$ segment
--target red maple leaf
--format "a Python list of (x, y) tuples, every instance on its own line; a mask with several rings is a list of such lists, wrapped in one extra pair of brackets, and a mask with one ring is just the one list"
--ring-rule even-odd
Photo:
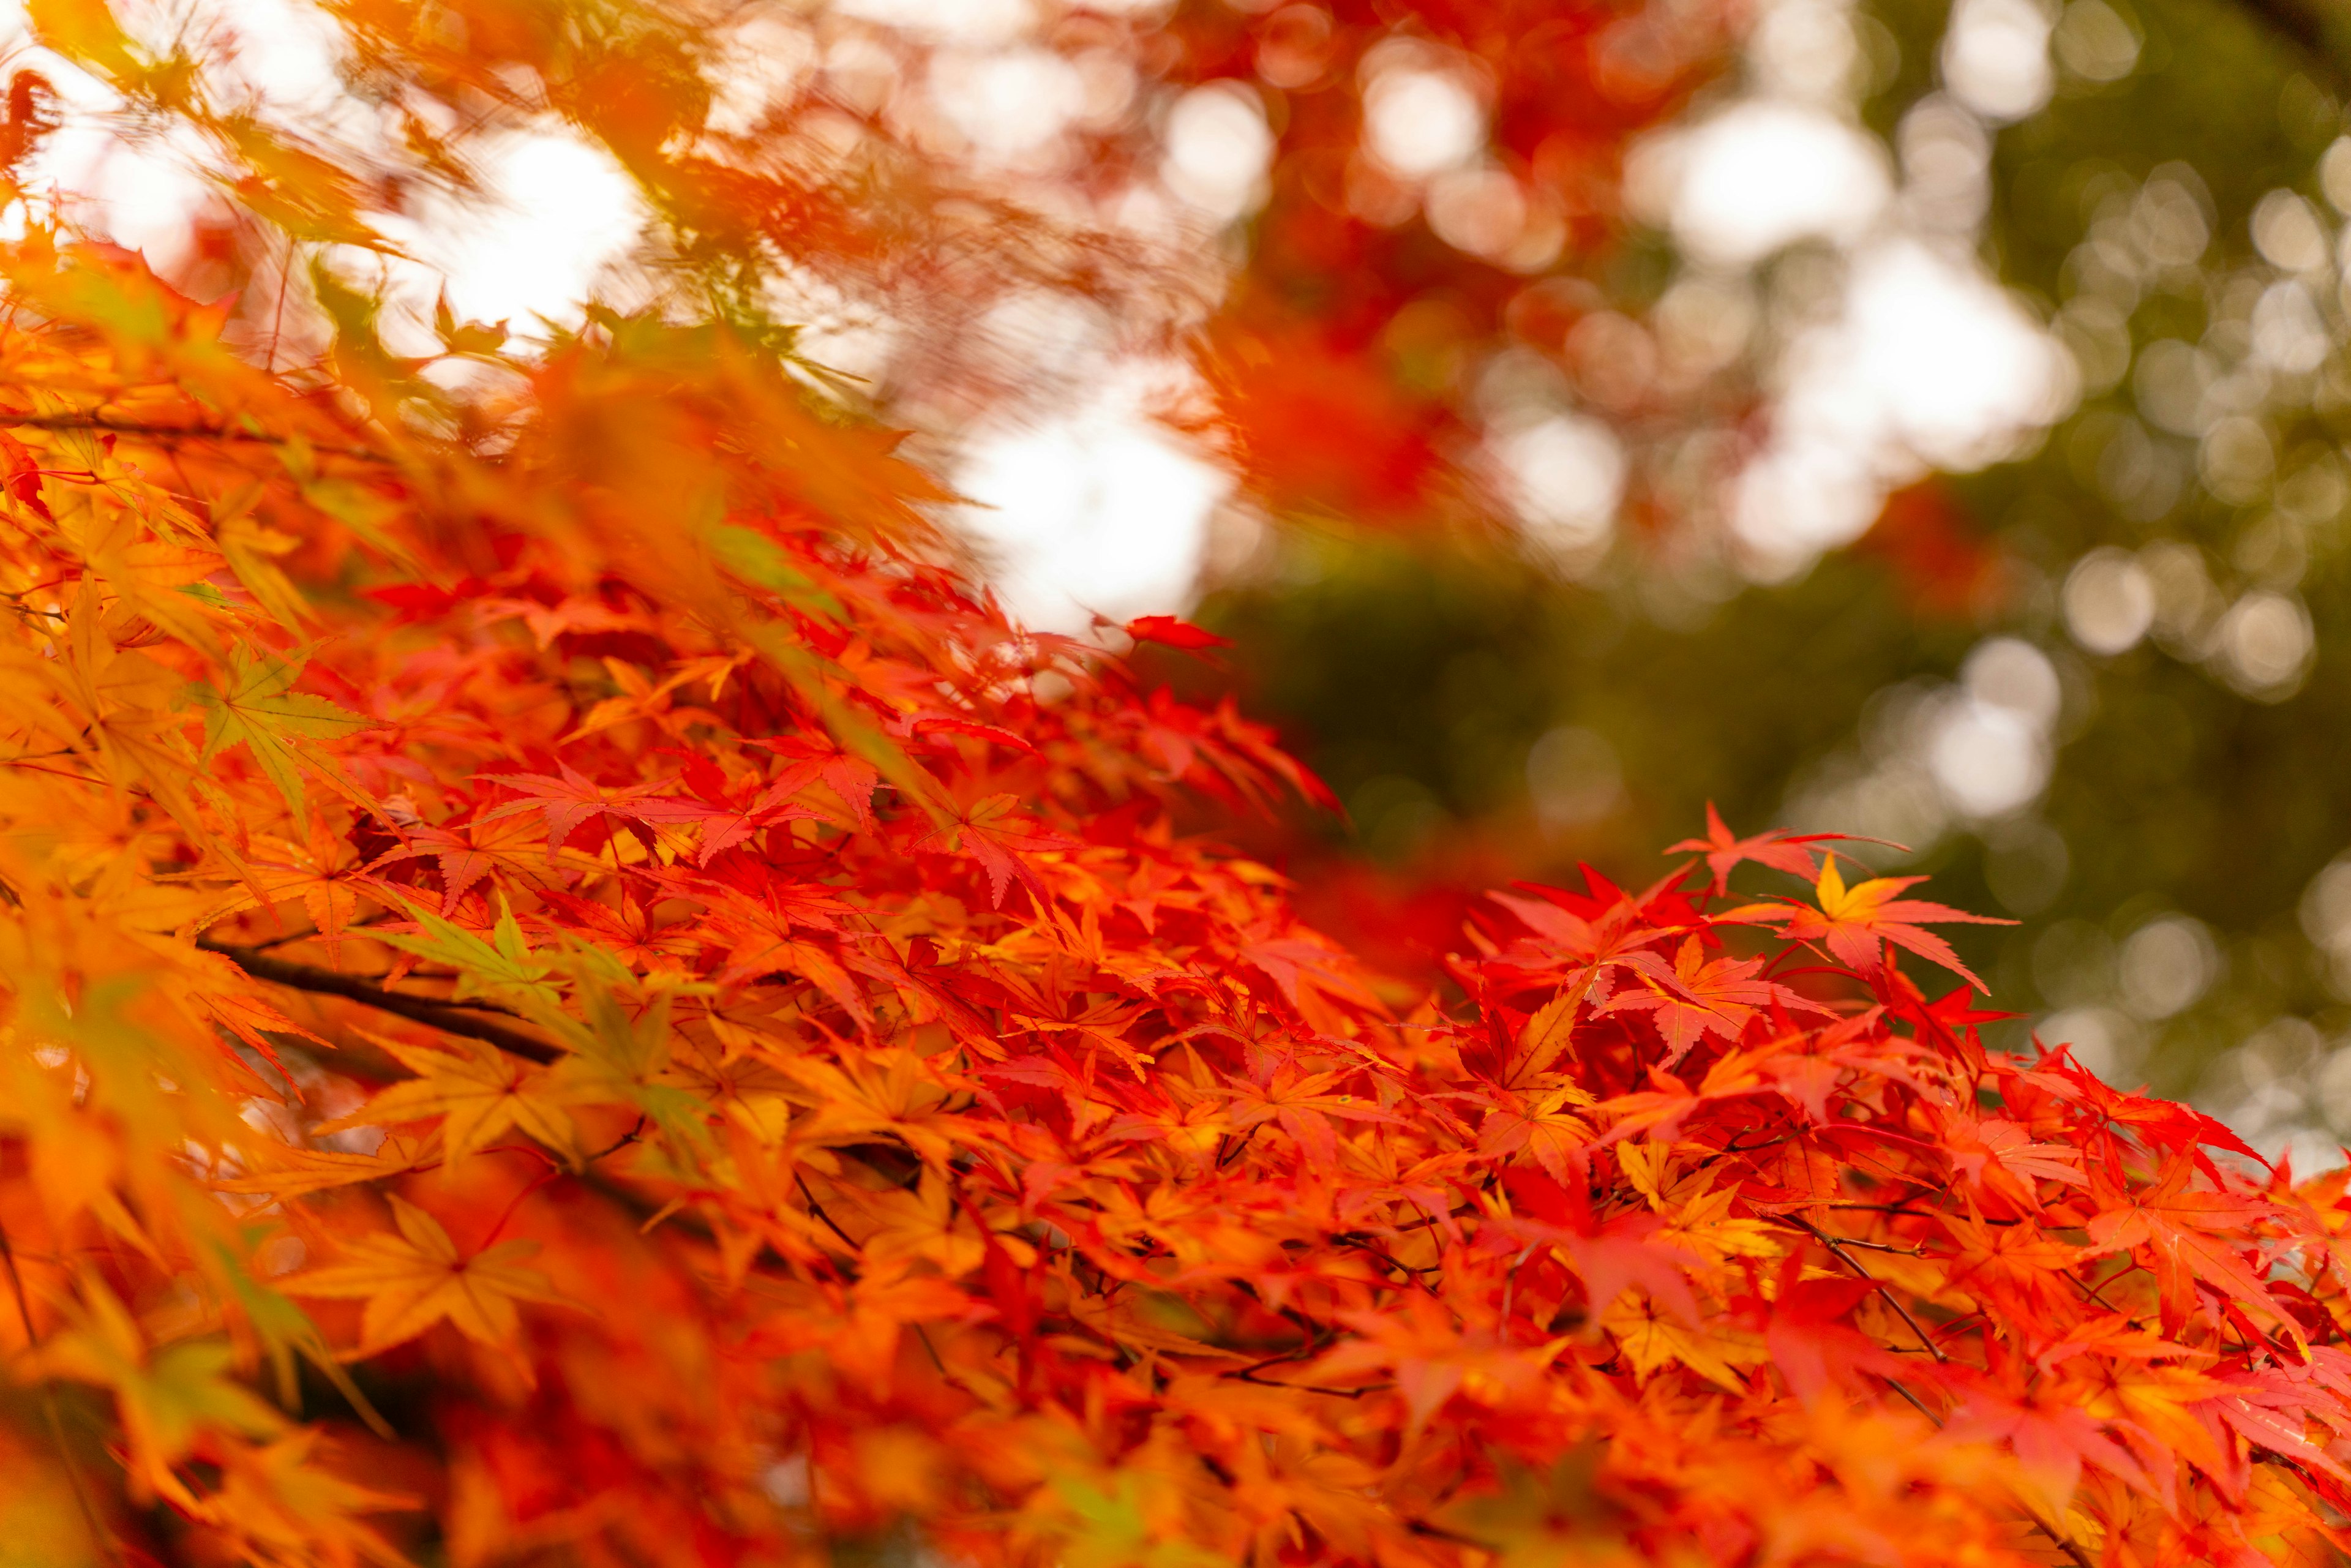
[(1790, 941), (1823, 940), (1832, 956), (1865, 975), (1876, 973), (1885, 962), (1883, 943), (1891, 943), (1926, 957), (1964, 977), (1980, 990), (1988, 989), (1944, 939), (1921, 928), (1921, 923), (2014, 925), (2012, 920), (1975, 915), (1927, 901), (1898, 898), (1899, 892), (1926, 879), (1922, 877), (1872, 878), (1847, 888), (1832, 856), (1825, 856), (1816, 888), (1817, 907), (1798, 904), (1784, 911), (1766, 904), (1731, 913), (1762, 920), (1785, 919), (1781, 935)]

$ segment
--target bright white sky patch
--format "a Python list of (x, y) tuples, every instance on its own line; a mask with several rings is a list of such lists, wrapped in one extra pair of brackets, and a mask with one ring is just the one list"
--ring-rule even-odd
[(507, 319), (516, 334), (533, 335), (538, 315), (561, 322), (577, 321), (600, 272), (626, 253), (644, 226), (646, 216), (634, 184), (610, 155), (569, 134), (518, 132), (479, 152), (492, 200), (483, 204), (436, 204), (413, 221), (386, 222), (383, 226), (435, 276), (424, 283), (423, 310), (430, 315), (432, 286), (445, 277), (451, 308), (462, 319), (491, 322)]
[[(1013, 348), (1029, 371), (1010, 378), (1053, 389), (1036, 406), (967, 436), (957, 486), (981, 504), (957, 517), (996, 564), (995, 583), (1013, 614), (1036, 626), (1081, 630), (1096, 611), (1115, 620), (1182, 608), (1194, 591), (1211, 515), (1234, 485), (1229, 472), (1170, 432), (1148, 412), (1182, 366), (1122, 370), (1102, 330), (1039, 331), (1032, 322)], [(474, 149), (486, 190), (480, 199), (427, 199), (413, 215), (373, 219), (412, 261), (338, 250), (332, 259), (362, 287), (381, 281), (392, 307), (381, 319), (396, 352), (433, 352), (425, 325), (442, 291), (460, 319), (508, 322), (517, 336), (534, 336), (540, 318), (570, 325), (609, 267), (623, 259), (650, 218), (632, 181), (608, 153), (551, 122)], [(1011, 154), (1053, 135), (1081, 106), (1075, 72), (1032, 39), (1037, 9), (1026, 0), (847, 0), (841, 10), (901, 25), (957, 49), (945, 107), (973, 120), (964, 128), (985, 151)], [(94, 122), (113, 95), (63, 62), (42, 60), (69, 103), (86, 111), (50, 140), (44, 162), (59, 187), (87, 193), (82, 221), (168, 269), (209, 193), (198, 171), (201, 147), (127, 147)], [(309, 121), (347, 118), (334, 70), (334, 35), (301, 0), (224, 0), (219, 12), (244, 41), (232, 73), (281, 111)], [(1221, 87), (1188, 95), (1174, 118), (1170, 172), (1181, 194), (1221, 222), (1255, 200), (1272, 144), (1260, 106), (1243, 90)], [(810, 64), (787, 47), (743, 53), (783, 85)], [(727, 106), (735, 130), (748, 126), (767, 95)]]
[(1165, 126), (1167, 152), (1163, 176), (1169, 188), (1221, 224), (1259, 204), (1275, 142), (1259, 100), (1248, 87), (1219, 82), (1195, 89), (1176, 99)]
[(954, 479), (959, 491), (981, 506), (965, 509), (956, 521), (992, 559), (991, 580), (1013, 618), (1038, 629), (1081, 632), (1096, 612), (1114, 622), (1180, 607), (1189, 599), (1205, 549), (1209, 517), (1233, 486), (1228, 472), (1183, 443), (1130, 395), (1096, 398), (1088, 408), (979, 435)]
[(1941, 64), (1947, 85), (1959, 100), (1989, 120), (2001, 124), (2024, 119), (2047, 104), (2054, 85), (2049, 53), (2052, 20), (2036, 0), (1960, 0), (1952, 9), (1941, 52)]
[(1647, 178), (1663, 182), (1664, 218), (1687, 252), (1704, 261), (1729, 268), (1750, 265), (1799, 240), (1816, 237), (1845, 242), (1858, 238), (1878, 215), (1892, 193), (1886, 153), (1878, 142), (1840, 116), (1802, 104), (1750, 99), (1687, 131), (1669, 133), (1643, 154), (1652, 162)]
[(857, 16), (943, 42), (971, 46), (1002, 45), (1029, 34), (1038, 21), (1037, 7), (1029, 0), (834, 0), (834, 9), (844, 16)]
[[(371, 215), (371, 223), (414, 258), (381, 267), (394, 301), (420, 321), (430, 319), (434, 297), (444, 287), (459, 318), (510, 321), (518, 333), (531, 334), (539, 317), (576, 322), (600, 273), (624, 255), (643, 231), (648, 216), (632, 182), (609, 155), (565, 130), (512, 133), (472, 149), (486, 186), (486, 200), (427, 199), (413, 216)], [(78, 195), (74, 218), (169, 272), (179, 261), (191, 225), (213, 198), (202, 171), (208, 151), (193, 138), (172, 136), (134, 146), (116, 137), (102, 118), (115, 107), (111, 90), (46, 52), (34, 63), (54, 80), (67, 107), (67, 122), (44, 147), (38, 182)], [(280, 116), (362, 141), (382, 131), (343, 90), (336, 70), (337, 33), (315, 7), (295, 0), (224, 0), (207, 14), (235, 45), (225, 73)], [(20, 15), (0, 18), (0, 41), (22, 34)], [(371, 282), (377, 261), (370, 256), (357, 264)], [(429, 351), (429, 342), (406, 343), (411, 351)]]
[(1467, 162), (1478, 153), (1486, 141), (1485, 112), (1471, 91), (1451, 72), (1416, 67), (1395, 67), (1374, 73), (1364, 92), (1365, 139), (1372, 152), (1392, 169), (1407, 177), (1424, 177)]
[(1856, 257), (1844, 325), (1833, 341), (1843, 373), (1813, 393), (1822, 405), (1843, 404), (1827, 416), (1867, 424), (1863, 399), (1880, 399), (1876, 416), (1912, 454), (1934, 465), (1964, 472), (2009, 455), (2018, 437), (2060, 416), (2072, 397), (2070, 368), (2061, 350), (2012, 300), (1977, 268), (1955, 263), (1912, 242), (1896, 240)]
[(1769, 443), (1738, 485), (1733, 526), (1762, 559), (1793, 570), (1823, 550), (1851, 541), (1872, 525), (1886, 489), (1915, 478), (1930, 466), (1966, 471), (1999, 460), (2064, 412), (2076, 391), (2072, 363), (2053, 340), (1981, 272), (1906, 238), (1876, 242), (1855, 256), (1841, 317), (1802, 336), (1789, 350)]
[(942, 60), (931, 82), (943, 111), (977, 150), (1001, 157), (1018, 156), (1056, 138), (1084, 106), (1085, 89), (1077, 70), (1057, 53), (1041, 48), (1023, 47), (976, 56), (956, 56)]
[(1532, 538), (1551, 551), (1568, 557), (1587, 553), (1608, 539), (1625, 484), (1628, 469), (1623, 447), (1614, 432), (1600, 421), (1561, 413), (1500, 435), (1491, 443), (1504, 493)]

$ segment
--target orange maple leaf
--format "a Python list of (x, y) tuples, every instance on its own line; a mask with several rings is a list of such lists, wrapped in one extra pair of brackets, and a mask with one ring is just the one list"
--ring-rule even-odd
[(475, 1342), (495, 1347), (509, 1347), (518, 1328), (517, 1301), (568, 1304), (541, 1272), (519, 1265), (538, 1245), (522, 1239), (500, 1241), (469, 1256), (462, 1254), (438, 1220), (396, 1195), (388, 1195), (398, 1235), (379, 1233), (345, 1244), (350, 1260), (294, 1275), (279, 1284), (287, 1293), (301, 1296), (364, 1301), (360, 1343), (353, 1354), (363, 1358), (414, 1337), (444, 1319)]

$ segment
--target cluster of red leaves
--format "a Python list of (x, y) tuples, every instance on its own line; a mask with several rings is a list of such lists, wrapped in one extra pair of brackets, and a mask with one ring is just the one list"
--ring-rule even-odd
[[(1186, 826), (1309, 781), (1245, 720), (1138, 687), (1115, 658), (1009, 628), (928, 541), (924, 477), (723, 333), (610, 317), (512, 375), (528, 387), (496, 444), (468, 444), (277, 382), (219, 349), (216, 324), (121, 257), (33, 243), (9, 256), (0, 640), (0, 1214), (17, 1313), (0, 1336), (17, 1401), (0, 1405), (0, 1537), (45, 1541), (46, 1561), (752, 1565), (917, 1550), (978, 1564), (1289, 1563), (2164, 1564), (2333, 1561), (2351, 1490), (2343, 1179), (2296, 1186), (2195, 1112), (2114, 1092), (2062, 1059), (1986, 1056), (1964, 991), (1928, 1003), (1896, 959), (1958, 960), (1927, 926), (1967, 917), (1843, 871), (1816, 841), (1710, 830), (1687, 867), (1643, 893), (1524, 887), (1484, 899), (1436, 995), (1404, 994), (1294, 917), (1281, 878)], [(1742, 862), (1802, 881), (1763, 903), (1728, 891)]]
[[(1606, 259), (1625, 225), (1618, 185), (1624, 148), (1635, 134), (1665, 119), (1724, 66), (1738, 8), (1706, 3), (1615, 7), (1531, 0), (1416, 0), (1404, 5), (1348, 0), (1329, 6), (1186, 6), (1171, 30), (1185, 44), (1176, 73), (1192, 81), (1255, 80), (1275, 108), (1280, 133), (1247, 262), (1205, 337), (1200, 365), (1217, 393), (1217, 427), (1253, 485), (1274, 507), (1374, 525), (1426, 524), (1456, 489), (1458, 458), (1480, 423), (1468, 399), (1469, 367), (1505, 344), (1577, 373), (1576, 326), (1604, 310), (1603, 292), (1582, 274)], [(1372, 152), (1372, 98), (1389, 73), (1430, 75), (1458, 85), (1487, 116), (1489, 142), (1460, 172), (1400, 172)], [(1495, 249), (1479, 253), (1434, 214), (1476, 191), (1501, 207)], [(1627, 388), (1610, 411), (1631, 420), (1654, 413), (1661, 387)], [(1639, 357), (1618, 340), (1609, 352), (1619, 382)]]

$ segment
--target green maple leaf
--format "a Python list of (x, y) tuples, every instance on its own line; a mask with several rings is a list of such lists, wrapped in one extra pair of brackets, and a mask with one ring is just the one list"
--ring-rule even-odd
[(302, 667), (301, 662), (266, 655), (256, 660), (239, 650), (233, 662), (225, 690), (204, 683), (193, 688), (193, 698), (205, 713), (205, 736), (202, 757), (206, 762), (228, 746), (243, 743), (298, 816), (303, 811), (304, 795), (296, 739), (334, 739), (370, 727), (375, 722), (323, 698), (290, 690)]
[(735, 525), (710, 525), (705, 532), (711, 549), (720, 564), (749, 582), (768, 589), (799, 608), (836, 619), (846, 613), (840, 601), (791, 562), (780, 546), (767, 536), (753, 529)]
[(559, 1004), (559, 993), (548, 981), (552, 967), (536, 959), (508, 906), (501, 896), (500, 915), (488, 940), (413, 902), (405, 907), (422, 929), (413, 934), (385, 930), (372, 933), (376, 939), (425, 959), (444, 965), (459, 971), (455, 999), (488, 993), (528, 1006), (533, 1002), (550, 1011)]

